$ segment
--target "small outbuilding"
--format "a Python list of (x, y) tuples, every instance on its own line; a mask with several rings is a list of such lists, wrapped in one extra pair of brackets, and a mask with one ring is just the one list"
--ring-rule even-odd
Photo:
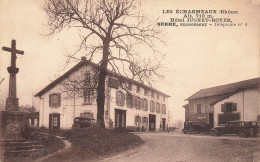
[(241, 120), (249, 121), (249, 120), (253, 121), (260, 120), (259, 101), (260, 97), (259, 96), (259, 82), (260, 78), (256, 78), (233, 83), (204, 89), (200, 90), (188, 98), (187, 97), (188, 104), (184, 105), (185, 111), (185, 121), (198, 121), (209, 124), (213, 127), (219, 126), (223, 125), (226, 121)]

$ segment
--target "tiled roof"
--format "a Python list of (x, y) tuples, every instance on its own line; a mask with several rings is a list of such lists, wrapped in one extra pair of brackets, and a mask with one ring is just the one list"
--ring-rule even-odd
[[(36, 94), (35, 97), (39, 97), (41, 96), (49, 90), (55, 86), (59, 83), (64, 79), (66, 78), (72, 73), (85, 65), (89, 64), (90, 65), (96, 68), (97, 68), (100, 66), (92, 62), (85, 59), (82, 59), (81, 61), (64, 74), (62, 75), (58, 78), (52, 82)], [(166, 97), (170, 97), (170, 96), (151, 87), (139, 82), (121, 75), (114, 73), (110, 70), (107, 70), (108, 74), (112, 75), (113, 76), (120, 77), (124, 79), (132, 82), (133, 83), (138, 84), (146, 88), (148, 88), (156, 92), (166, 96)]]
[(203, 89), (200, 90), (185, 100), (187, 100), (199, 98), (213, 96), (217, 95), (233, 93), (238, 91), (242, 89), (253, 87), (259, 87), (259, 82), (260, 78), (253, 78), (255, 79), (251, 79), (242, 81), (229, 84), (219, 86)]

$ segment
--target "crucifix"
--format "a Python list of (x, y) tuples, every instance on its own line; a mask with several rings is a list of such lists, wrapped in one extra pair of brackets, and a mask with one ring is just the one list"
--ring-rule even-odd
[(24, 53), (24, 51), (17, 50), (16, 47), (16, 41), (14, 40), (12, 40), (11, 44), (11, 48), (6, 47), (2, 47), (3, 52), (4, 51), (11, 52), (11, 66), (7, 68), (8, 72), (10, 73), (9, 84), (9, 92), (8, 97), (6, 101), (6, 110), (9, 111), (18, 111), (18, 105), (19, 107), (18, 100), (16, 93), (16, 74), (18, 73), (19, 69), (20, 68), (16, 68), (16, 58), (17, 58), (16, 54), (20, 54), (23, 55)]

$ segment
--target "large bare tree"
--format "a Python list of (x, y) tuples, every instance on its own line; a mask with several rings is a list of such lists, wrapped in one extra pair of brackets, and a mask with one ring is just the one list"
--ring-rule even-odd
[[(163, 77), (159, 71), (162, 67), (160, 61), (162, 57), (155, 58), (160, 52), (156, 50), (156, 45), (163, 43), (161, 40), (161, 32), (156, 25), (156, 19), (151, 19), (142, 12), (141, 2), (137, 2), (134, 0), (45, 0), (44, 10), (48, 17), (48, 25), (50, 28), (50, 36), (65, 29), (78, 29), (78, 35), (81, 40), (76, 52), (68, 55), (67, 63), (70, 63), (74, 59), (79, 57), (77, 55), (83, 50), (88, 60), (92, 61), (95, 57), (100, 58), (99, 67), (99, 71), (97, 91), (97, 106), (98, 110), (97, 117), (97, 121), (99, 125), (104, 127), (105, 80), (108, 68), (121, 75), (125, 75), (133, 79), (150, 84), (154, 76)], [(144, 57), (137, 51), (140, 49), (146, 49), (147, 46), (149, 49), (150, 55), (155, 54), (153, 60)]]

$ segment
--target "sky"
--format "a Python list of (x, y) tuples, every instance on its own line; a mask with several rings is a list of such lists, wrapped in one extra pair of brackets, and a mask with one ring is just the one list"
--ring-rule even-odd
[[(190, 9), (203, 10), (225, 10), (238, 11), (238, 14), (226, 15), (217, 15), (215, 16), (231, 18), (234, 23), (242, 23), (242, 26), (228, 27), (215, 26), (199, 27), (160, 27), (166, 34), (164, 38), (166, 42), (165, 46), (161, 47), (161, 51), (166, 51), (166, 57), (164, 63), (168, 70), (165, 75), (165, 79), (155, 82), (152, 86), (171, 96), (168, 103), (168, 107), (171, 112), (171, 121), (173, 122), (179, 119), (184, 120), (184, 109), (182, 106), (188, 102), (184, 100), (201, 89), (259, 77), (259, 32), (260, 4), (258, 0), (232, 0), (228, 1), (220, 0), (216, 1), (210, 0), (199, 0), (195, 3), (191, 0), (184, 0), (180, 1), (174, 0), (144, 0), (142, 4), (143, 8), (153, 15), (159, 17), (159, 22), (169, 22), (170, 18), (180, 18), (184, 16), (180, 14), (176, 14), (176, 10)], [(17, 94), (20, 105), (32, 105), (35, 101), (33, 96), (58, 76), (64, 73), (67, 69), (63, 69), (65, 59), (64, 52), (72, 52), (76, 45), (77, 37), (72, 31), (65, 31), (57, 34), (52, 37), (46, 37), (48, 29), (46, 25), (47, 18), (42, 10), (43, 0), (25, 0), (21, 1), (7, 0), (0, 0), (0, 47), (5, 46), (10, 47), (12, 38), (16, 40), (17, 49), (25, 51), (24, 55), (17, 55), (17, 67), (20, 69), (17, 75)], [(6, 69), (10, 64), (11, 53), (0, 50), (0, 80), (5, 79), (0, 85), (0, 106), (4, 108), (6, 98), (8, 94), (8, 85), (9, 75)], [(163, 13), (163, 10), (172, 10), (174, 13), (167, 14)], [(140, 51), (141, 55), (146, 55), (145, 51)]]

